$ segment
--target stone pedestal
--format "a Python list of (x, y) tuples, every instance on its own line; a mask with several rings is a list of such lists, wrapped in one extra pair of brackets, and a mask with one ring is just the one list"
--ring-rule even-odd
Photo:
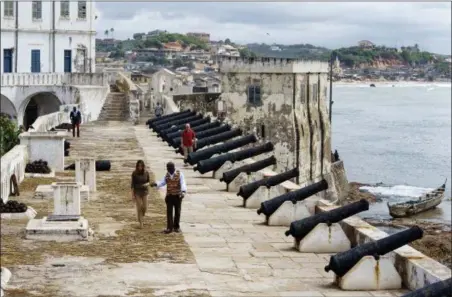
[(42, 160), (47, 161), (49, 167), (56, 171), (64, 171), (64, 140), (70, 135), (66, 132), (58, 131), (49, 131), (47, 132), (25, 132), (19, 135), (21, 145), (25, 145), (28, 147), (28, 151), (29, 161), (31, 162), (42, 159)]
[(92, 232), (89, 228), (88, 221), (81, 216), (81, 201), (80, 193), (82, 185), (76, 182), (59, 182), (51, 184), (54, 191), (54, 210), (52, 215), (39, 219), (30, 220), (26, 228), (26, 239), (61, 241), (88, 240)]
[(76, 182), (57, 182), (52, 184), (54, 191), (54, 209), (53, 216), (81, 216), (81, 205), (80, 201), (81, 199), (80, 195), (81, 185)]
[(91, 159), (85, 158), (86, 159), (82, 159), (76, 160), (75, 165), (75, 174), (76, 182), (80, 183), (80, 184), (88, 186), (89, 190), (89, 191), (94, 192), (96, 191), (96, 167), (95, 163), (96, 163), (95, 159)]
[[(53, 185), (38, 185), (35, 191), (33, 198), (36, 199), (49, 200), (53, 199), (54, 195), (54, 190), (52, 186)], [(81, 185), (80, 189), (80, 193), (81, 201), (89, 201), (90, 195), (89, 187), (86, 185)]]

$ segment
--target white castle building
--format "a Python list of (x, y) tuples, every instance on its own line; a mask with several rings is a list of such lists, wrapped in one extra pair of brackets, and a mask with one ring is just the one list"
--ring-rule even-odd
[(88, 1), (30, 1), (26, 2), (8, 1), (1, 1), (1, 49), (2, 73), (74, 72), (82, 72), (87, 73), (94, 72), (95, 51), (94, 2)]
[(17, 119), (19, 125), (23, 124), (28, 126), (39, 116), (58, 111), (61, 105), (70, 104), (80, 104), (81, 89), (75, 86), (95, 86), (100, 87), (106, 85), (100, 74), (95, 74), (95, 11), (94, 2), (90, 1), (9, 1), (1, 1), (1, 54), (1, 113)]

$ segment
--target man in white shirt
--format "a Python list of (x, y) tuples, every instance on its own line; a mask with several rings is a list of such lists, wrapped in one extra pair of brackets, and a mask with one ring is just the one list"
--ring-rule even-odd
[[(167, 189), (165, 200), (167, 207), (167, 228), (163, 231), (166, 235), (172, 232), (180, 232), (180, 220), (182, 199), (185, 197), (186, 191), (186, 185), (183, 173), (175, 169), (174, 163), (170, 162), (167, 165), (167, 173), (161, 181), (157, 183), (154, 183), (150, 186), (160, 188), (166, 185)], [(174, 221), (173, 218), (173, 207), (174, 209)]]

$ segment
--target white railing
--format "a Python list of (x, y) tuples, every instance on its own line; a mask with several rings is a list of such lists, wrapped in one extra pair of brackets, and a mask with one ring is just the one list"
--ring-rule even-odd
[(107, 84), (107, 81), (103, 73), (3, 73), (1, 76), (1, 87), (18, 86), (33, 86), (40, 85), (38, 86), (63, 85), (80, 85), (103, 86)]
[(59, 112), (56, 112), (45, 115), (38, 117), (34, 123), (32, 124), (33, 130), (33, 131), (38, 132), (45, 132), (56, 126), (57, 126), (63, 123), (69, 123), (70, 121), (68, 112), (61, 111), (57, 111)]
[(17, 182), (19, 185), (23, 180), (25, 176), (25, 169), (28, 159), (28, 149), (26, 145), (17, 145), (2, 157), (1, 158), (1, 199), (5, 202), (7, 201), (11, 190), (11, 181), (10, 181), (12, 174), (16, 174)]
[[(11, 150), (1, 157), (1, 199), (6, 202), (11, 190), (11, 185), (10, 181), (12, 174), (15, 174), (19, 185), (23, 181), (25, 174), (25, 167), (28, 161), (28, 149), (26, 145), (17, 145), (11, 149)], [(58, 125), (69, 122), (69, 114), (63, 110), (63, 111), (56, 112), (38, 117), (36, 121), (32, 125), (34, 129), (33, 131), (40, 132), (45, 132)]]
[(175, 112), (179, 112), (180, 110), (178, 106), (174, 101), (170, 95), (165, 95), (161, 94), (161, 98), (162, 104), (164, 110), (164, 114), (170, 114)]
[(117, 85), (121, 91), (125, 93), (127, 97), (127, 100), (129, 108), (129, 118), (134, 124), (138, 124), (139, 119), (140, 115), (140, 104), (138, 99), (139, 97), (137, 86), (131, 80), (127, 75), (122, 72), (117, 72)]

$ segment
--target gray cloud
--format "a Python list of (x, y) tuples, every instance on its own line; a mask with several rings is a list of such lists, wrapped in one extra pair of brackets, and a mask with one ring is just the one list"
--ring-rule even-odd
[(364, 38), (380, 44), (401, 46), (416, 43), (427, 50), (448, 54), (451, 50), (451, 3), (387, 3), (372, 2), (366, 3), (339, 2), (335, 3), (277, 2), (133, 2), (97, 2), (96, 6), (100, 14), (97, 31), (103, 32), (103, 28), (115, 27), (116, 37), (125, 38), (130, 37), (135, 32), (145, 32), (158, 29), (184, 33), (188, 31), (205, 31), (210, 33), (213, 39), (229, 38), (234, 41), (241, 42), (292, 43), (308, 43), (330, 47), (349, 46)]

